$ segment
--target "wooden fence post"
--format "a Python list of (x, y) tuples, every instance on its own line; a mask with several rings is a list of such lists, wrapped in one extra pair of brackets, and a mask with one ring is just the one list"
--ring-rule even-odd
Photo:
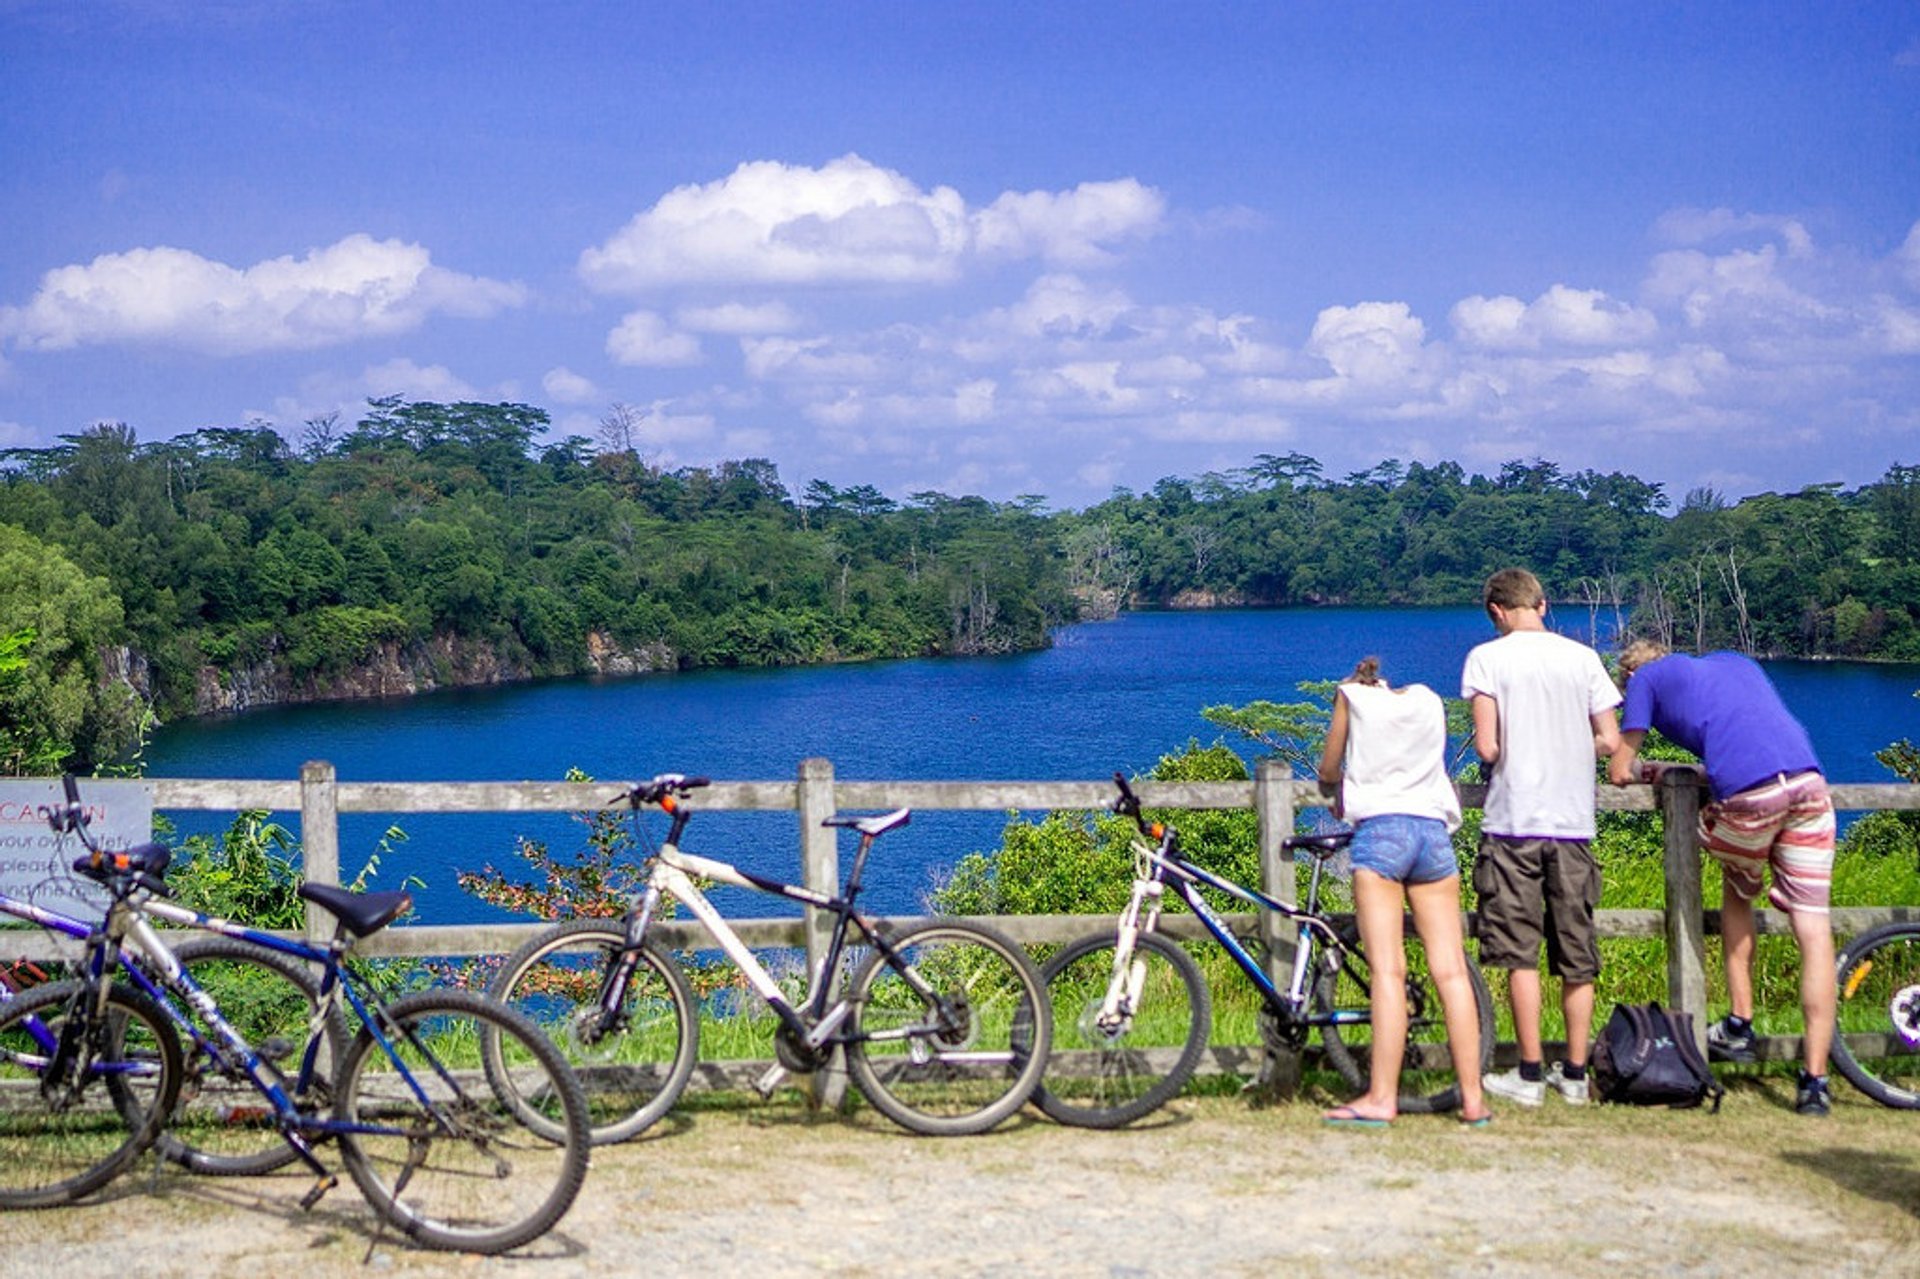
[(1704, 917), (1698, 835), (1703, 775), (1691, 766), (1671, 766), (1664, 770), (1657, 787), (1664, 832), (1665, 923), (1669, 1007), (1692, 1013), (1696, 1043), (1704, 1056), (1706, 1049), (1706, 991), (1704, 937)]
[[(804, 884), (819, 892), (837, 895), (840, 889), (837, 861), (837, 829), (822, 825), (836, 811), (833, 762), (823, 757), (803, 758), (798, 767), (798, 813)], [(818, 1108), (836, 1108), (846, 1094), (847, 1082), (842, 1054), (836, 1050), (830, 1061), (812, 1075), (810, 1089), (812, 1104)], [(811, 906), (805, 907), (808, 973), (819, 974), (831, 941), (832, 917)], [(838, 973), (826, 973), (822, 979), (837, 984)]]
[[(306, 882), (337, 886), (339, 882), (338, 804), (336, 769), (327, 761), (308, 761), (302, 765), (300, 783), (301, 807), (302, 875)], [(335, 929), (335, 918), (311, 902), (306, 907), (306, 935), (310, 942), (323, 945), (331, 939)]]
[[(1276, 900), (1293, 905), (1297, 899), (1297, 879), (1293, 853), (1282, 846), (1284, 839), (1293, 834), (1296, 817), (1291, 776), (1279, 760), (1261, 759), (1255, 767), (1254, 807), (1257, 815), (1262, 891)], [(1283, 992), (1290, 987), (1295, 956), (1294, 932), (1286, 919), (1272, 912), (1261, 912), (1259, 928), (1267, 953), (1268, 974)], [(1290, 1099), (1298, 1090), (1302, 1070), (1300, 1053), (1269, 1044), (1263, 1046), (1262, 1063), (1256, 1085), (1271, 1096)]]

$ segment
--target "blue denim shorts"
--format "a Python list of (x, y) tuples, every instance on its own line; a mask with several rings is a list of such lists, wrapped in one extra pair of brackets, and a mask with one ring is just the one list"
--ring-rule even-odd
[(1460, 873), (1444, 821), (1434, 818), (1387, 814), (1359, 821), (1347, 853), (1355, 869), (1366, 869), (1395, 882), (1418, 884), (1438, 881)]

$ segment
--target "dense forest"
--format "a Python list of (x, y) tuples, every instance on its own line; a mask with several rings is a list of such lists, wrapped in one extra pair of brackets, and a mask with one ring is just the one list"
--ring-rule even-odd
[(1004, 503), (923, 491), (897, 502), (870, 486), (814, 481), (793, 492), (764, 459), (668, 470), (645, 461), (641, 415), (615, 405), (594, 437), (549, 439), (546, 413), (524, 404), (434, 403), (375, 399), (356, 423), (316, 418), (293, 443), (264, 424), (211, 428), (148, 444), (123, 424), (100, 424), (46, 448), (0, 452), (0, 772), (106, 760), (136, 741), (152, 719), (281, 700), (576, 673), (1003, 652), (1043, 646), (1051, 625), (1138, 607), (1476, 602), (1484, 574), (1512, 562), (1534, 567), (1563, 606), (1626, 610), (1682, 647), (1920, 660), (1920, 467), (1899, 466), (1855, 492), (1828, 485), (1730, 502), (1706, 489), (1688, 493), (1675, 512), (1660, 487), (1623, 474), (1565, 473), (1549, 461), (1511, 462), (1492, 476), (1393, 461), (1333, 480), (1307, 455), (1260, 455), (1239, 471), (1169, 479), (1081, 511), (1049, 512), (1039, 497)]

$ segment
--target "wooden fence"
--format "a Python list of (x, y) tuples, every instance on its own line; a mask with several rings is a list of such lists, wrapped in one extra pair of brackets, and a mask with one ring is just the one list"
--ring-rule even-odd
[[(155, 809), (230, 811), (254, 809), (299, 813), (307, 879), (339, 883), (338, 817), (342, 813), (577, 812), (617, 803), (625, 791), (614, 783), (340, 783), (330, 763), (310, 762), (296, 781), (150, 779)], [(802, 883), (827, 892), (840, 888), (835, 832), (819, 820), (839, 810), (1085, 810), (1105, 807), (1114, 794), (1111, 782), (837, 781), (830, 760), (806, 759), (793, 781), (714, 782), (695, 799), (703, 810), (796, 812)], [(1696, 825), (1704, 788), (1695, 769), (1671, 769), (1659, 786), (1598, 787), (1601, 810), (1660, 811), (1664, 819), (1666, 903), (1663, 909), (1602, 910), (1597, 917), (1602, 938), (1660, 937), (1666, 944), (1669, 1005), (1703, 1014), (1706, 1006), (1705, 936), (1718, 930), (1718, 912), (1703, 911)], [(1139, 782), (1134, 789), (1149, 808), (1253, 809), (1258, 816), (1262, 889), (1278, 900), (1295, 901), (1295, 866), (1280, 842), (1294, 831), (1298, 810), (1323, 803), (1315, 783), (1294, 780), (1272, 761), (1263, 761), (1250, 782)], [(498, 955), (516, 947), (544, 924), (393, 926), (363, 943), (360, 952), (378, 956)], [(1111, 916), (1001, 916), (988, 921), (1024, 945), (1062, 943), (1113, 921)], [(825, 919), (730, 920), (750, 946), (820, 948), (825, 944)], [(1920, 810), (1920, 785), (1833, 785), (1835, 807), (1844, 811), (1888, 809)], [(1835, 931), (1847, 936), (1891, 919), (1920, 919), (1920, 903), (1835, 909)], [(1246, 919), (1260, 929), (1277, 978), (1284, 987), (1292, 958), (1292, 938), (1281, 918)], [(690, 920), (659, 925), (664, 941), (681, 946), (706, 946), (705, 930)], [(1762, 1045), (1769, 1059), (1798, 1056), (1798, 1038), (1778, 1036)], [(1757, 911), (1761, 933), (1790, 933), (1784, 913)], [(1211, 1063), (1217, 1069), (1248, 1069), (1251, 1052), (1226, 1051)], [(1165, 918), (1168, 932), (1201, 935), (1199, 921), (1181, 914)], [(309, 907), (308, 935), (331, 935), (331, 918)], [(1484, 786), (1464, 785), (1460, 797), (1467, 808), (1484, 802)], [(1283, 1084), (1298, 1063), (1279, 1062), (1275, 1075)], [(1697, 1015), (1696, 1031), (1704, 1036), (1706, 1016)]]

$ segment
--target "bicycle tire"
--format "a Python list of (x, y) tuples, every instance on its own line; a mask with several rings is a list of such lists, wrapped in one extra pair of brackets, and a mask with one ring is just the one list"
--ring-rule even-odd
[(1156, 1110), (1178, 1094), (1195, 1071), (1208, 1043), (1211, 1026), (1211, 997), (1200, 967), (1179, 944), (1152, 932), (1135, 936), (1133, 960), (1145, 964), (1139, 1002), (1124, 1026), (1110, 1033), (1095, 1024), (1113, 978), (1117, 936), (1104, 933), (1083, 937), (1059, 949), (1041, 973), (1053, 1017), (1053, 1041), (1046, 1071), (1033, 1099), (1043, 1113), (1063, 1124), (1099, 1129), (1120, 1128)]
[(1857, 1089), (1887, 1107), (1907, 1110), (1920, 1109), (1920, 923), (1898, 922), (1879, 926), (1853, 939), (1841, 952), (1837, 964), (1837, 1018), (1831, 1053), (1834, 1065)]
[[(1325, 1058), (1355, 1094), (1368, 1090), (1371, 1070), (1370, 972), (1364, 955), (1354, 946), (1338, 970), (1322, 970), (1313, 986), (1313, 1016), (1318, 1022)], [(1431, 1091), (1423, 1083), (1407, 1084), (1443, 1073), (1452, 1080), (1443, 1008), (1422, 961), (1418, 938), (1408, 937), (1409, 959), (1407, 970), (1408, 1042), (1397, 1108), (1406, 1113), (1443, 1113), (1457, 1108), (1461, 1102), (1457, 1079)], [(1469, 954), (1467, 971), (1474, 998), (1480, 1045), (1478, 1068), (1483, 1075), (1491, 1065), (1494, 1046), (1494, 1008), (1486, 980)]]
[[(538, 935), (509, 956), (490, 988), (490, 997), (532, 1019), (560, 1050), (579, 1077), (587, 1099), (592, 1140), (600, 1145), (632, 1139), (668, 1113), (688, 1084), (698, 1055), (698, 1002), (680, 965), (652, 941), (644, 942), (622, 1006), (621, 1025), (611, 1033), (591, 1038), (582, 1033), (585, 1022), (598, 1019), (600, 984), (610, 961), (626, 944), (624, 927), (605, 920), (577, 920), (563, 923)], [(538, 1106), (520, 1106), (490, 1044), (484, 1058), (490, 1079), (530, 1127), (552, 1138)]]
[[(370, 1205), (389, 1223), (421, 1246), (491, 1255), (508, 1251), (541, 1236), (565, 1215), (586, 1176), (591, 1145), (585, 1096), (561, 1053), (528, 1019), (475, 992), (445, 987), (405, 996), (374, 1012), (383, 1034), (406, 1067), (404, 1074), (368, 1028), (361, 1029), (347, 1049), (335, 1087), (335, 1117), (342, 1123), (383, 1129), (343, 1132), (338, 1138), (343, 1161)], [(557, 1141), (529, 1129), (486, 1079), (480, 1061), (483, 1031), (492, 1033), (506, 1068), (522, 1076), (520, 1098), (540, 1097)]]
[[(1038, 971), (1023, 949), (987, 927), (948, 921), (920, 925), (888, 938), (905, 968), (897, 968), (876, 947), (850, 977), (847, 996), (852, 1006), (846, 1045), (847, 1070), (856, 1088), (877, 1110), (908, 1130), (925, 1135), (966, 1135), (986, 1131), (1009, 1117), (1031, 1098), (1045, 1068), (1051, 1040), (1051, 1018)], [(932, 1004), (919, 991), (928, 986), (936, 993)]]
[[(244, 1066), (204, 1024), (204, 1014), (187, 1008), (216, 1047), (213, 1055), (194, 1041), (183, 1045), (186, 1069), (180, 1101), (157, 1147), (163, 1156), (197, 1174), (217, 1176), (263, 1175), (299, 1158), (280, 1131), (277, 1114)], [(289, 1093), (322, 1003), (318, 983), (304, 963), (264, 947), (234, 938), (207, 936), (188, 939), (173, 949), (175, 956), (200, 987), (213, 997), (218, 1012), (255, 1051), (267, 1055), (280, 1045), (290, 1056), (275, 1059)], [(347, 1027), (335, 1009), (321, 1023), (321, 1044), (309, 1095), (292, 1097), (296, 1105), (315, 1114), (329, 1110), (333, 1077), (347, 1042)]]
[(116, 984), (108, 987), (105, 1018), (82, 1033), (91, 1042), (78, 1078), (54, 1085), (57, 1096), (43, 1090), (50, 1058), (46, 1043), (59, 1038), (71, 1017), (82, 1014), (91, 997), (87, 986), (75, 980), (37, 986), (0, 1004), (0, 1208), (41, 1207), (70, 1202), (104, 1186), (129, 1167), (158, 1138), (178, 1098), (184, 1067), (178, 1037), (166, 1011), (144, 993)]

